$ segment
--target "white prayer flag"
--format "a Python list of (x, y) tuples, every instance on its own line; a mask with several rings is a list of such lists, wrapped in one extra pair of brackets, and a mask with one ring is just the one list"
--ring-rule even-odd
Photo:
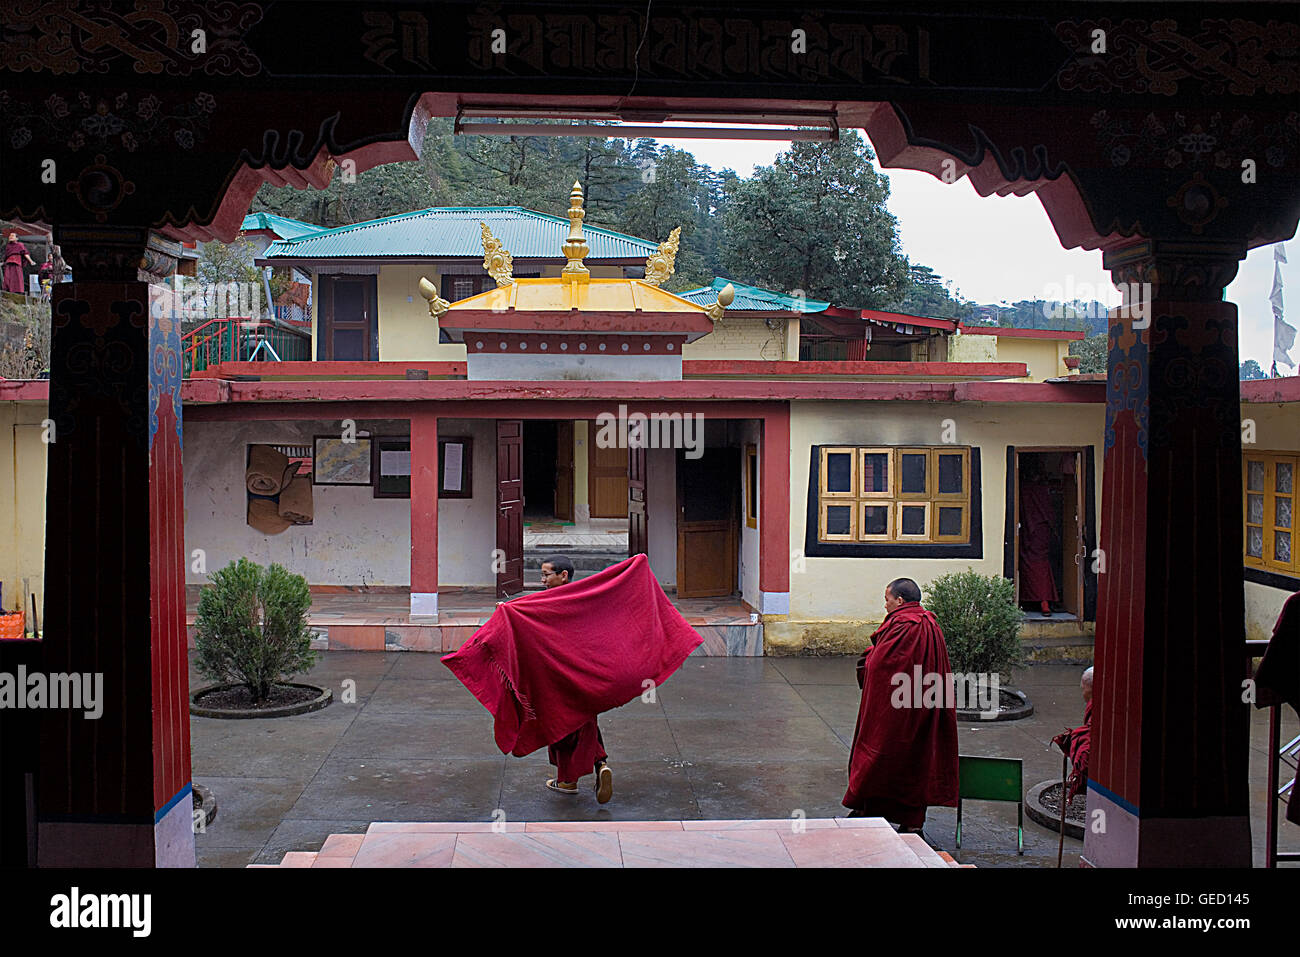
[(1275, 271), (1273, 285), (1269, 299), (1275, 319), (1274, 332), (1274, 345), (1273, 364), (1280, 363), (1294, 369), (1296, 364), (1288, 354), (1296, 341), (1297, 329), (1285, 321), (1283, 306), (1283, 283), (1280, 265), (1287, 262), (1284, 244), (1278, 243), (1274, 248)]

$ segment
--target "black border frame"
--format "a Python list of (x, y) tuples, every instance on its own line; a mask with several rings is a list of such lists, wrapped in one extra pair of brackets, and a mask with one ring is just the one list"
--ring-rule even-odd
[[(970, 468), (971, 494), (970, 542), (965, 544), (926, 543), (920, 544), (882, 543), (822, 543), (817, 539), (820, 454), (821, 445), (812, 445), (810, 449), (810, 465), (806, 515), (804, 557), (889, 558), (923, 559), (928, 558), (967, 559), (982, 559), (984, 555), (982, 512), (982, 476), (979, 446), (970, 446)], [(835, 443), (833, 447), (852, 446), (854, 442)]]

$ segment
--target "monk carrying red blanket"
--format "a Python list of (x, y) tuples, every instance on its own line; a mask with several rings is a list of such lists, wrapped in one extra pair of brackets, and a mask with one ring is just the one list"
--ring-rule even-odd
[(544, 583), (548, 590), (504, 603), (461, 649), (440, 659), (495, 717), (495, 740), (501, 751), (521, 757), (547, 745), (558, 777), (546, 783), (551, 789), (574, 794), (579, 776), (596, 773), (598, 801), (604, 803), (612, 792), (612, 778), (596, 719), (599, 714), (632, 701), (667, 680), (702, 641), (669, 600), (652, 573), (645, 555), (641, 553), (571, 585), (572, 565), (561, 558), (543, 564)]
[(856, 816), (882, 816), (906, 831), (921, 832), (928, 806), (956, 806), (958, 797), (958, 741), (954, 701), (942, 701), (937, 707), (923, 706), (920, 695), (907, 697), (906, 706), (894, 706), (900, 679), (911, 682), (916, 665), (924, 675), (936, 675), (946, 688), (951, 669), (942, 632), (933, 614), (920, 606), (920, 588), (911, 579), (898, 579), (885, 588), (886, 619), (872, 637), (873, 644), (859, 663), (858, 681), (863, 690), (850, 756), (848, 789), (842, 802)]

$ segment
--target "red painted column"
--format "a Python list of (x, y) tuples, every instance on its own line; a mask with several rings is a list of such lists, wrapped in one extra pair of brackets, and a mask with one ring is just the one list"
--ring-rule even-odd
[(438, 584), (438, 489), (439, 485), (438, 422), (436, 413), (431, 409), (413, 414), (410, 420), (411, 442), (410, 538), (411, 542), (410, 585), (410, 615), (415, 616), (436, 616)]
[(759, 587), (760, 613), (765, 614), (786, 615), (790, 612), (790, 412), (788, 404), (782, 404), (779, 409), (764, 416), (761, 442), (759, 450), (761, 482), (759, 494)]
[(61, 232), (64, 251), (80, 281), (54, 287), (50, 405), (55, 437), (48, 450), (44, 672), (72, 676), (96, 701), (48, 709), (42, 715), (40, 772), (37, 780), (38, 862), (41, 866), (194, 866), (185, 617), (179, 327), (169, 316), (151, 315), (148, 283), (134, 280), (142, 258), (157, 261), (142, 232), (97, 229), (94, 244), (78, 245), (71, 229)]
[(1136, 284), (1111, 321), (1101, 535), (1105, 566), (1099, 578), (1092, 741), (1084, 863), (1095, 866), (1251, 866), (1251, 844), (1248, 814), (1248, 706), (1242, 700), (1244, 661), (1240, 420), (1236, 306), (1220, 299), (1246, 249), (1230, 243), (1144, 241), (1106, 255), (1106, 264), (1121, 287)]

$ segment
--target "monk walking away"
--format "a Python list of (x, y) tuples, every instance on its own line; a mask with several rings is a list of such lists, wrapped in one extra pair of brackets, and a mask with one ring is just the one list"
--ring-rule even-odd
[(841, 803), (851, 809), (850, 817), (883, 817), (904, 832), (922, 833), (928, 806), (956, 806), (958, 797), (958, 743), (955, 704), (952, 700), (942, 700), (936, 705), (917, 700), (898, 708), (892, 699), (898, 675), (911, 676), (918, 666), (923, 674), (937, 674), (945, 684), (951, 669), (943, 633), (933, 614), (920, 606), (921, 591), (912, 579), (900, 578), (886, 586), (884, 600), (887, 615), (858, 664), (858, 682), (863, 691), (850, 756), (848, 789)]
[[(593, 717), (579, 729), (551, 744), (548, 748), (548, 758), (557, 770), (557, 777), (544, 782), (547, 788), (561, 793), (574, 794), (578, 793), (578, 780), (590, 772), (596, 777), (596, 794), (598, 803), (605, 804), (611, 799), (613, 791), (612, 772), (607, 763), (607, 757), (597, 719)], [(541, 570), (542, 583), (547, 590), (568, 584), (574, 576), (574, 566), (568, 558), (559, 555), (542, 563)]]

